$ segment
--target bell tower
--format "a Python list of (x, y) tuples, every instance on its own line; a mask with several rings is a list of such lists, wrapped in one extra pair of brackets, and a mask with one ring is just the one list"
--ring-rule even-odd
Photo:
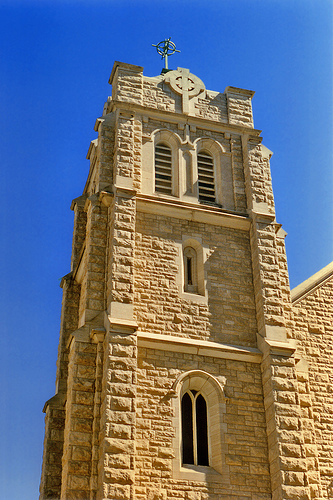
[(142, 67), (115, 61), (109, 81), (113, 91), (94, 127), (99, 136), (89, 146), (90, 169), (83, 194), (72, 202), (74, 225), (71, 271), (62, 279), (63, 301), (55, 396), (45, 403), (46, 427), (40, 499), (152, 500), (183, 499), (187, 500), (320, 498), (320, 484), (314, 479), (315, 457), (308, 458), (312, 430), (301, 422), (303, 409), (298, 393), (303, 374), (291, 332), (292, 318), (283, 229), (276, 221), (269, 163), (271, 152), (263, 145), (259, 130), (254, 128), (251, 102), (254, 92), (229, 86), (222, 92), (207, 90), (202, 80), (185, 68), (163, 72), (157, 77), (144, 77)]

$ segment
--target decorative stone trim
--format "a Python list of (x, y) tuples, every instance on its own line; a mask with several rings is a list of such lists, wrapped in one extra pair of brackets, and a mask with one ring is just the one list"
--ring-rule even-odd
[(193, 354), (205, 356), (251, 362), (256, 363), (261, 363), (262, 355), (258, 349), (254, 348), (231, 345), (208, 341), (199, 340), (173, 336), (172, 335), (152, 334), (144, 332), (138, 332), (138, 346), (175, 352), (184, 352), (188, 354)]
[(115, 111), (118, 109), (130, 110), (134, 114), (140, 114), (152, 119), (163, 122), (164, 121), (170, 123), (188, 123), (190, 126), (212, 131), (235, 133), (251, 133), (250, 137), (261, 142), (262, 138), (260, 137), (261, 130), (254, 129), (249, 126), (242, 124), (219, 122), (202, 117), (188, 116), (188, 120), (184, 120), (184, 114), (165, 110), (156, 110), (136, 103), (128, 102), (124, 102), (114, 99), (111, 104), (110, 112)]
[(179, 200), (172, 200), (160, 199), (157, 197), (139, 194), (137, 196), (137, 207), (138, 211), (160, 215), (164, 215), (167, 213), (171, 217), (199, 222), (248, 231), (251, 223), (250, 219), (245, 215), (239, 215), (214, 207), (204, 207), (198, 204), (192, 204), (187, 202), (183, 202)]

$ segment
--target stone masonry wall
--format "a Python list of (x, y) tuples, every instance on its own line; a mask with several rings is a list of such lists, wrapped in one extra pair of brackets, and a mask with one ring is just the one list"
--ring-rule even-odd
[(164, 77), (159, 75), (158, 77), (150, 78), (145, 77), (143, 81), (143, 100), (145, 105), (150, 108), (162, 110), (181, 113), (181, 96), (176, 95), (170, 88), (170, 87), (163, 83)]
[(195, 115), (199, 117), (205, 118), (211, 120), (221, 122), (228, 123), (227, 100), (226, 95), (221, 93), (207, 91), (205, 98), (198, 98), (196, 103), (194, 105), (195, 111)]
[[(249, 242), (247, 232), (170, 218), (165, 216), (138, 213), (136, 223), (135, 276), (135, 307), (137, 323), (143, 331), (176, 335), (254, 347), (256, 343), (256, 324)], [(194, 237), (201, 236), (203, 245), (209, 246), (209, 256), (204, 266), (207, 272), (207, 287), (209, 291), (208, 303), (182, 298), (176, 281), (181, 257), (174, 241), (182, 241), (182, 235)]]
[[(136, 467), (136, 500), (156, 499), (161, 500), (173, 499), (184, 500), (271, 500), (267, 445), (260, 365), (188, 354), (140, 348), (138, 357)], [(171, 399), (167, 397), (169, 391), (178, 375), (192, 369), (203, 369), (218, 378), (226, 378), (225, 393), (227, 397), (227, 406), (224, 422), (227, 429), (225, 436), (227, 451), (225, 459), (230, 475), (222, 482), (201, 482), (193, 480), (178, 480), (173, 478), (172, 459), (175, 455), (173, 440), (175, 432), (172, 419), (174, 410)]]
[(136, 420), (135, 416), (136, 402), (137, 359), (136, 336), (127, 333), (121, 333), (114, 330), (106, 334), (104, 345), (104, 359), (101, 392), (99, 444), (98, 448), (99, 458), (97, 484), (96, 500), (136, 500), (134, 493), (134, 481), (136, 430)]
[(82, 338), (78, 330), (71, 343), (69, 358), (68, 385), (66, 407), (66, 418), (64, 436), (64, 441), (61, 500), (67, 500), (71, 498), (77, 498), (86, 499), (90, 498), (90, 479), (92, 471), (92, 451), (94, 408), (94, 398), (96, 371), (96, 345), (91, 343), (86, 335)]
[(310, 498), (321, 498), (321, 490), (318, 475), (318, 463), (314, 447), (314, 437), (311, 431), (311, 411), (309, 407), (303, 370), (299, 368), (295, 354), (295, 347), (288, 340), (291, 336), (292, 319), (290, 297), (287, 290), (285, 250), (280, 226), (275, 222), (274, 205), (267, 153), (254, 138), (249, 138), (246, 143), (244, 137), (243, 144), (245, 163), (245, 175), (248, 205), (252, 213), (251, 242), (254, 283), (258, 328), (258, 343), (263, 353), (262, 370), (269, 451), (270, 468), (273, 500), (288, 499), (308, 500)]
[(332, 440), (333, 422), (333, 346), (332, 342), (333, 334), (333, 279), (331, 278), (322, 285), (299, 300), (293, 307), (295, 322), (295, 332), (302, 354), (309, 364), (308, 377), (309, 390), (311, 398), (316, 441), (323, 492), (323, 498), (328, 499), (333, 498), (333, 444)]

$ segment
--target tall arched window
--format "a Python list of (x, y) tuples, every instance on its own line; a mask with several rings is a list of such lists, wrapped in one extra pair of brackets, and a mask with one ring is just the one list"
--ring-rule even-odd
[(194, 390), (190, 390), (183, 395), (181, 403), (182, 431), (182, 463), (190, 465), (209, 466), (208, 441), (207, 405), (205, 399), (200, 392)]
[[(189, 478), (188, 474), (196, 473), (212, 474), (214, 470), (227, 479), (229, 469), (225, 459), (228, 448), (224, 437), (227, 430), (227, 423), (223, 421), (226, 410), (226, 402), (223, 392), (223, 387), (226, 381), (222, 376), (219, 381), (209, 373), (199, 370), (192, 370), (179, 375), (173, 385), (172, 390), (175, 396), (173, 400), (175, 413), (174, 421), (175, 425), (175, 435), (174, 439), (175, 451), (175, 469), (182, 479)], [(208, 467), (204, 471), (199, 468), (203, 466)]]
[(216, 199), (215, 194), (215, 184), (214, 167), (214, 163), (213, 158), (211, 154), (205, 151), (200, 151), (197, 156), (198, 176), (198, 181), (199, 201), (210, 203), (215, 203)]
[(172, 195), (172, 152), (170, 147), (164, 143), (158, 143), (155, 147), (155, 191), (169, 195)]

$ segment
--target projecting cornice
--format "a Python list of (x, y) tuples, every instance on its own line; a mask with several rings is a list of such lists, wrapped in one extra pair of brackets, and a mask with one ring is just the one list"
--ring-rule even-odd
[(186, 115), (182, 113), (178, 113), (174, 111), (162, 110), (147, 107), (136, 103), (116, 100), (112, 100), (107, 111), (110, 112), (117, 110), (133, 114), (140, 114), (152, 119), (160, 121), (165, 121), (169, 123), (184, 124), (188, 123), (189, 124), (205, 130), (234, 133), (242, 134), (243, 133), (249, 134), (249, 138), (256, 140), (261, 142), (262, 138), (260, 137), (261, 131), (248, 126), (233, 124), (211, 120), (207, 118), (190, 115)]
[(186, 220), (190, 220), (196, 222), (205, 223), (247, 231), (250, 229), (251, 219), (245, 214), (236, 214), (229, 211), (225, 211), (221, 208), (188, 203), (178, 200), (167, 200), (165, 197), (161, 198), (149, 195), (137, 194), (137, 208), (139, 212), (148, 213), (152, 213), (156, 215), (168, 215), (166, 216)]
[(260, 349), (227, 344), (181, 337), (159, 334), (153, 334), (145, 332), (138, 332), (137, 334), (139, 347), (143, 347), (175, 352), (183, 352), (189, 354), (193, 354), (205, 356), (209, 356), (217, 358), (230, 359), (241, 361), (246, 361), (254, 363), (261, 363), (262, 355)]

